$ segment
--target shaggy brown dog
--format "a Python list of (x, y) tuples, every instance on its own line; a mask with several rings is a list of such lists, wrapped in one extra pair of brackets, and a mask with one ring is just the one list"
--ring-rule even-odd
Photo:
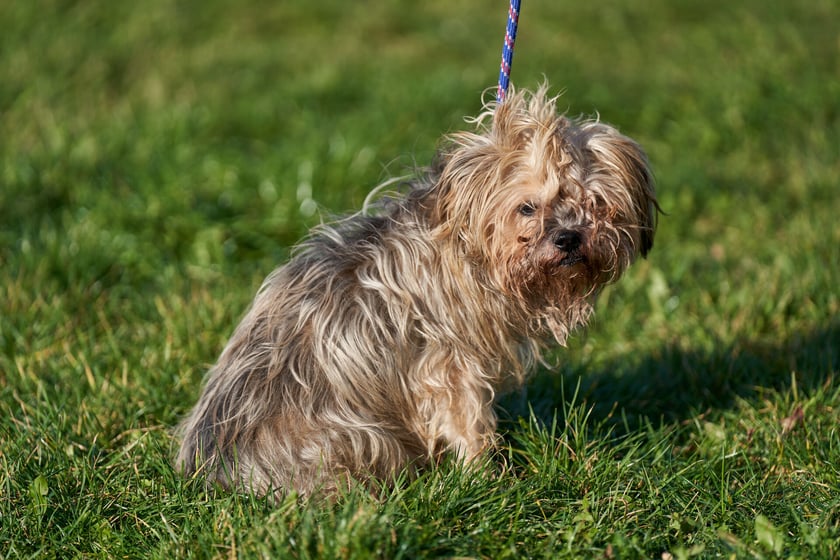
[(345, 479), (386, 479), (408, 466), (419, 468), (448, 450), (469, 461), (495, 444), (494, 398), (501, 391), (520, 385), (551, 338), (562, 345), (571, 331), (589, 320), (595, 295), (652, 246), (658, 208), (648, 162), (640, 146), (608, 125), (560, 116), (544, 85), (534, 94), (513, 91), (502, 105), (488, 104), (475, 122), (477, 130), (450, 135), (433, 168), (408, 186), (407, 192), (367, 204), (361, 213), (315, 229), (286, 264), (275, 270), (267, 279), (209, 375), (199, 401), (179, 429), (183, 441), (175, 464), (188, 475), (198, 471), (209, 480), (258, 493), (330, 489)]

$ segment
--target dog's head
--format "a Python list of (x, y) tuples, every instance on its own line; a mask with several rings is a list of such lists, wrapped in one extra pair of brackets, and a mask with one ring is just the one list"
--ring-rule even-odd
[[(520, 299), (529, 309), (568, 308), (576, 301), (585, 300), (605, 284), (617, 279), (638, 255), (645, 256), (652, 247), (658, 212), (651, 170), (640, 146), (614, 128), (597, 121), (573, 120), (557, 114), (554, 98), (547, 97), (545, 85), (534, 94), (513, 91), (501, 106), (488, 105), (484, 113), (475, 119), (478, 131), (454, 134), (441, 154), (433, 197), (433, 225), (437, 234), (457, 245), (466, 257), (485, 266), (497, 289)], [(570, 325), (551, 329), (562, 343)], [(560, 323), (578, 322), (571, 318)]]

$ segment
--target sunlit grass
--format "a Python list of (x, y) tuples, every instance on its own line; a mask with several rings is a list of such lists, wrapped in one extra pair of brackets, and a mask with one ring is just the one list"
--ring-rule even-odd
[(496, 79), (506, 7), (477, 2), (276, 3), (154, 2), (9, 2), (0, 6), (0, 404), (0, 550), (8, 557), (344, 557), (631, 558), (746, 557), (837, 558), (840, 554), (840, 390), (837, 385), (840, 299), (840, 198), (840, 71), (836, 26), (840, 13), (834, 2), (674, 2), (524, 3), (514, 66), (514, 83), (531, 89), (548, 78), (571, 114), (597, 114), (644, 144), (655, 169), (664, 214), (652, 254), (600, 299), (595, 323), (554, 355), (558, 371), (540, 370), (524, 392), (501, 399), (505, 445), (480, 473), (447, 463), (376, 498), (357, 490), (333, 504), (288, 499), (280, 503), (210, 491), (173, 473), (171, 429), (196, 399), (202, 378), (264, 278), (312, 224), (359, 206), (372, 185), (430, 159), (441, 134), (464, 127), (463, 117), (480, 111), (482, 94)]

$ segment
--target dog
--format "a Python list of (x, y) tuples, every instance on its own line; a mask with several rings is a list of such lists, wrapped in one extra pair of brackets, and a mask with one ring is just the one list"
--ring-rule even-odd
[(495, 397), (522, 384), (550, 343), (564, 344), (571, 331), (587, 323), (600, 290), (618, 279), (633, 261), (651, 251), (659, 211), (651, 168), (640, 145), (599, 120), (575, 119), (560, 115), (545, 83), (533, 93), (512, 89), (504, 103), (485, 102), (472, 130), (448, 135), (431, 166), (394, 193), (369, 198), (360, 213), (315, 228), (287, 262), (269, 275), (208, 376), (201, 397), (178, 429), (182, 443), (174, 464), (184, 473), (234, 489), (264, 494), (331, 492), (353, 481), (388, 481), (401, 472), (417, 472), (449, 453), (469, 463), (497, 445)]

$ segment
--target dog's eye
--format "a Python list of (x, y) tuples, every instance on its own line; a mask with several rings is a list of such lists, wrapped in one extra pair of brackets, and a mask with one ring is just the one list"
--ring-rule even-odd
[(518, 211), (520, 215), (528, 217), (533, 216), (536, 212), (536, 208), (534, 204), (530, 202), (526, 202), (519, 206)]

